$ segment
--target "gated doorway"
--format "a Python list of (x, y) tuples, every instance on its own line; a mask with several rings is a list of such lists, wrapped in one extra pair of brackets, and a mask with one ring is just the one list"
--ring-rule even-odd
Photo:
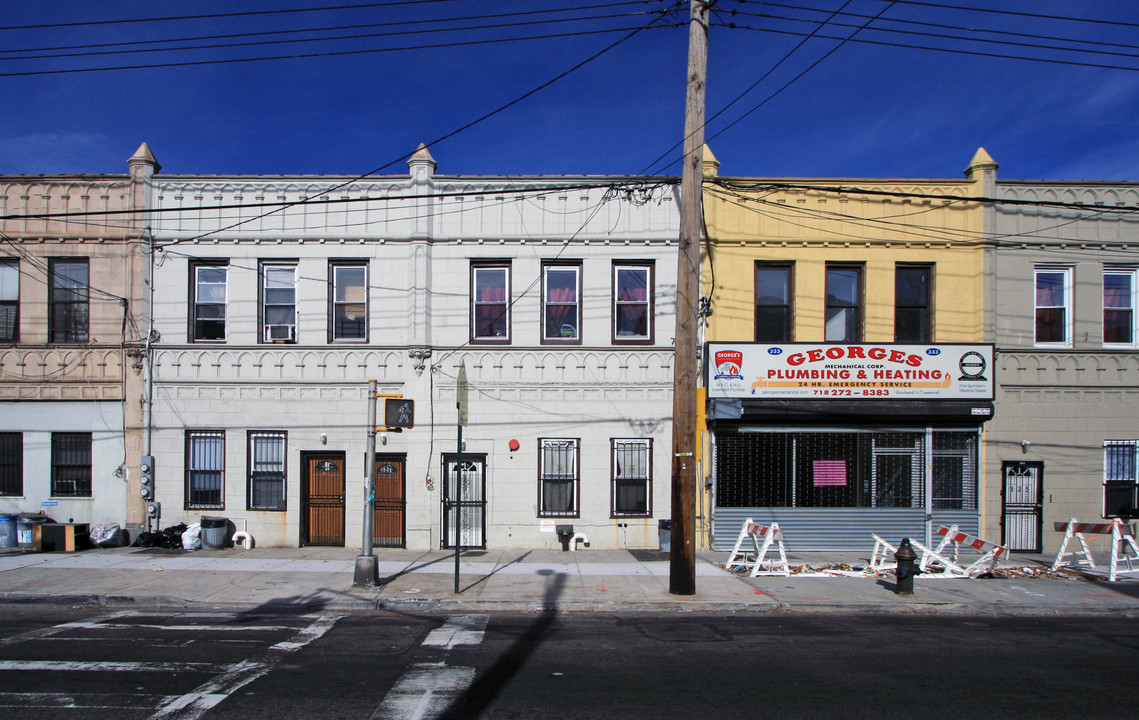
[(456, 528), (460, 531), (458, 537), (462, 548), (485, 548), (486, 494), (486, 454), (462, 454), (462, 464), (459, 468), (459, 456), (456, 452), (443, 455), (443, 540), (445, 548), (455, 548)]
[(1002, 494), (1002, 543), (1012, 551), (1040, 553), (1042, 549), (1042, 536), (1043, 462), (1002, 462), (1003, 487)]
[(406, 454), (377, 454), (375, 460), (375, 488), (373, 508), (373, 543), (375, 547), (394, 548), (406, 548), (405, 518), (406, 512)]
[(301, 545), (343, 546), (345, 542), (345, 453), (325, 452), (317, 453), (301, 452), (302, 473), (302, 512)]

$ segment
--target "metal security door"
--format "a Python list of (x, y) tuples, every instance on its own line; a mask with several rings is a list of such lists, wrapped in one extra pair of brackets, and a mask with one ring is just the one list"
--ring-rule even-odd
[(1002, 498), (1002, 543), (1012, 551), (1040, 553), (1042, 549), (1042, 490), (1043, 462), (1004, 462), (1001, 467), (1004, 478)]
[(405, 494), (405, 455), (397, 456), (376, 456), (375, 493), (373, 509), (373, 543), (375, 547), (398, 548), (406, 547), (405, 522), (406, 499)]
[(302, 545), (314, 545), (344, 546), (345, 542), (344, 532), (345, 514), (345, 460), (343, 454), (316, 454), (302, 453), (302, 466), (305, 476), (302, 480), (304, 495), (302, 502), (303, 512)]
[(458, 467), (459, 454), (445, 454), (443, 459), (444, 465), (443, 492), (443, 539), (445, 548), (455, 548), (456, 526), (460, 531), (459, 538), (463, 548), (485, 548), (486, 488), (485, 470), (486, 466), (486, 454), (476, 455), (463, 453), (462, 466)]

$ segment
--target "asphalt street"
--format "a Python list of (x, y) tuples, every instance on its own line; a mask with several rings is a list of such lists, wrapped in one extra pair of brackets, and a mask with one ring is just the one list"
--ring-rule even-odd
[(423, 615), (383, 611), (295, 613), (108, 610), (8, 606), (0, 623), (0, 715), (25, 718), (423, 718), (565, 718), (569, 720), (654, 717), (925, 718), (1039, 718), (1114, 717), (1134, 702), (1134, 668), (1139, 665), (1139, 630), (1131, 619), (1096, 616), (996, 616), (844, 614), (552, 613)]

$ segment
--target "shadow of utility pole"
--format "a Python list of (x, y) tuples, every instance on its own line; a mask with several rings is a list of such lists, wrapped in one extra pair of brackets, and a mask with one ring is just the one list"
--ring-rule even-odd
[(536, 649), (542, 644), (552, 631), (558, 610), (557, 603), (568, 578), (567, 573), (556, 573), (551, 570), (539, 570), (539, 574), (548, 576), (541, 613), (526, 630), (503, 655), (439, 716), (441, 720), (467, 720), (480, 717), (502, 690), (519, 672)]

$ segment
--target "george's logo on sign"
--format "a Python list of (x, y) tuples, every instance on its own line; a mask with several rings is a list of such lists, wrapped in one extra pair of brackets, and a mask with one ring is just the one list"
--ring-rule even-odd
[(743, 353), (739, 351), (716, 351), (714, 359), (714, 365), (716, 372), (715, 379), (744, 379), (741, 373)]

